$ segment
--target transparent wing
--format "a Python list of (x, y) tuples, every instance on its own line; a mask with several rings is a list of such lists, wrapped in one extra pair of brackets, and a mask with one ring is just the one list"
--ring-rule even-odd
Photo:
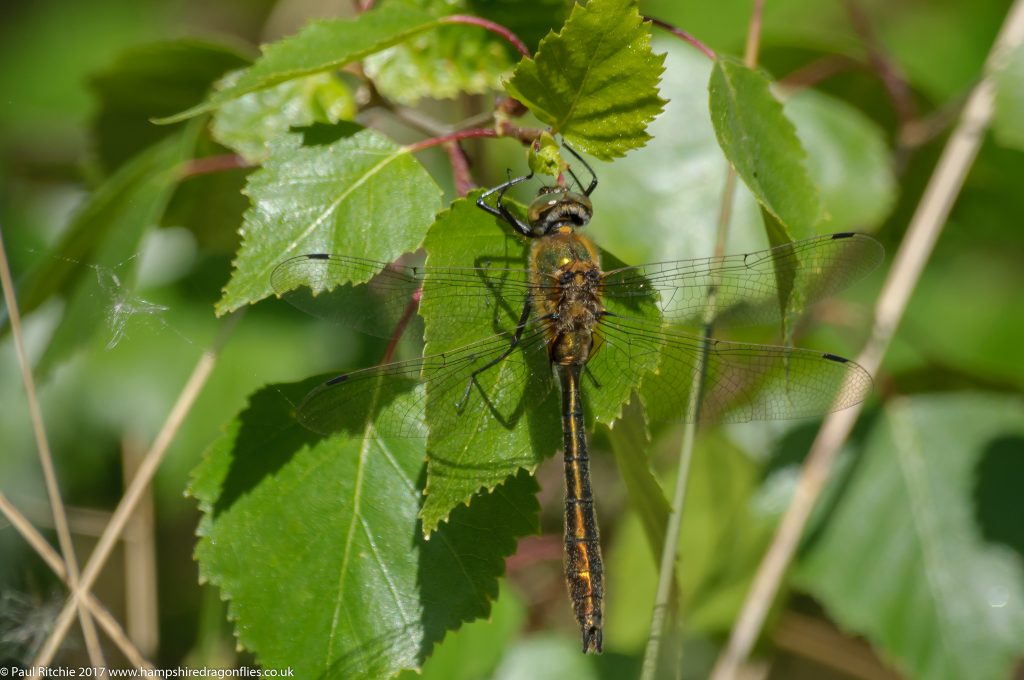
[[(872, 388), (870, 375), (856, 363), (830, 354), (795, 348), (733, 342), (711, 339), (706, 353), (706, 375), (699, 419), (703, 421), (738, 422), (815, 417), (851, 406), (864, 400)], [(633, 369), (653, 353), (660, 356), (657, 373), (644, 375), (640, 390), (649, 419), (664, 421), (685, 421), (693, 419), (690, 403), (693, 376), (700, 366), (703, 342), (701, 337), (664, 329), (640, 320), (606, 317), (599, 326), (603, 341), (600, 352), (591, 362), (600, 383), (604, 380), (639, 380)], [(606, 363), (599, 370), (596, 366), (600, 361)]]
[(495, 323), (499, 316), (498, 310), (521, 309), (529, 288), (529, 272), (524, 269), (505, 269), (487, 266), (471, 268), (431, 268), (403, 265), (333, 254), (306, 254), (289, 259), (277, 266), (271, 277), (272, 286), (279, 296), (301, 310), (318, 317), (340, 322), (358, 330), (380, 337), (389, 337), (401, 317), (416, 306), (421, 294), (443, 304), (461, 324)]
[(667, 320), (687, 325), (700, 325), (711, 286), (716, 285), (717, 322), (736, 324), (774, 322), (781, 318), (780, 287), (789, 287), (795, 300), (804, 305), (823, 299), (849, 286), (876, 268), (884, 255), (882, 245), (868, 235), (841, 233), (807, 239), (761, 251), (710, 258), (657, 263), (622, 268), (607, 273), (603, 282), (603, 294), (609, 298), (621, 299), (627, 303), (631, 297), (655, 300)]
[[(446, 434), (470, 431), (480, 433), (493, 429), (514, 429), (531, 404), (540, 404), (553, 384), (542, 330), (535, 328), (525, 332), (511, 352), (512, 333), (498, 334), (445, 353), (355, 371), (337, 376), (311, 391), (297, 408), (296, 417), (305, 427), (322, 434), (346, 432), (362, 437), (426, 437), (428, 424), (433, 439), (443, 439)], [(418, 390), (418, 394), (403, 409), (389, 407), (398, 395)], [(473, 375), (506, 353), (506, 357), (478, 375)]]

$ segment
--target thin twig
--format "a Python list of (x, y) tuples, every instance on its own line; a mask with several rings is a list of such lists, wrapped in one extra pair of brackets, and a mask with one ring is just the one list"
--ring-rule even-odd
[(864, 8), (857, 0), (843, 0), (855, 32), (860, 36), (868, 55), (869, 62), (881, 80), (888, 94), (901, 126), (905, 126), (916, 118), (915, 106), (909, 87), (898, 66), (887, 56)]
[[(977, 153), (992, 115), (994, 88), (991, 75), (1008, 52), (1024, 40), (1024, 0), (1015, 0), (986, 61), (984, 78), (973, 90), (958, 123), (947, 144), (910, 223), (906, 236), (896, 256), (875, 308), (875, 321), (870, 339), (856, 361), (869, 372), (876, 373), (905, 310), (910, 297)], [(858, 405), (828, 416), (813, 443), (792, 500), (760, 565), (728, 644), (717, 664), (711, 680), (732, 679), (751, 651), (793, 556), (816, 501), (819, 497), (840, 449), (850, 432), (863, 406)]]
[(714, 61), (717, 57), (716, 53), (710, 48), (688, 32), (670, 23), (651, 16), (644, 16), (643, 19), (653, 25), (665, 30), (694, 47), (710, 59)]
[(468, 159), (465, 152), (458, 142), (450, 142), (445, 144), (445, 148), (448, 153), (449, 159), (453, 174), (453, 181), (457, 195), (463, 198), (476, 187), (470, 172)]
[(421, 300), (422, 289), (420, 288), (411, 295), (402, 315), (398, 321), (380, 362), (381, 365), (392, 362), (393, 355), (402, 336), (409, 322), (415, 314)]
[(255, 167), (238, 154), (223, 154), (219, 155), (192, 159), (183, 163), (179, 171), (179, 175), (182, 179), (231, 170)]
[(514, 137), (525, 143), (531, 142), (540, 135), (542, 131), (531, 128), (520, 128), (506, 123), (497, 128), (477, 128), (460, 130), (436, 137), (429, 138), (406, 146), (405, 150), (411, 153), (465, 139), (480, 138)]
[(81, 581), (72, 591), (51, 632), (32, 665), (36, 667), (46, 666), (51, 662), (68, 629), (73, 611), (83, 596), (91, 588), (110, 554), (112, 549), (155, 474), (167, 450), (213, 369), (218, 354), (241, 315), (236, 313), (227, 320), (210, 349), (204, 351), (153, 443), (140, 465), (136, 474), (115, 510), (107, 527), (89, 558), (83, 571)]
[(744, 54), (744, 62), (748, 67), (752, 68), (756, 66), (758, 62), (761, 29), (763, 21), (763, 10), (764, 0), (754, 0), (750, 21), (748, 27), (747, 37)]
[(462, 24), (479, 26), (498, 35), (504, 39), (510, 44), (525, 58), (530, 58), (531, 54), (524, 42), (514, 33), (506, 27), (483, 18), (470, 15), (451, 15), (441, 19), (441, 23)]
[(817, 59), (806, 64), (777, 80), (776, 84), (785, 91), (787, 95), (802, 89), (809, 88), (826, 79), (854, 68), (863, 66), (859, 62), (845, 55), (833, 54)]
[[(61, 580), (67, 583), (67, 572), (60, 556), (22, 513), (0, 491), (0, 511), (31, 547)], [(86, 593), (84, 600), (85, 605), (109, 638), (125, 656), (133, 667), (153, 668), (153, 667), (135, 646), (110, 612), (90, 593)]]
[[(52, 455), (36, 391), (30, 363), (24, 346), (20, 315), (2, 235), (0, 229), (0, 282), (8, 311), (12, 335), (26, 393), (37, 450), (60, 547), (67, 573), (67, 580), (72, 590), (79, 584), (79, 569), (53, 462)], [(91, 616), (83, 605), (77, 609), (90, 661), (96, 667), (105, 666), (105, 661)]]
[[(665, 628), (665, 618), (674, 589), (682, 518), (685, 507), (687, 484), (692, 463), (704, 394), (708, 353), (712, 339), (717, 311), (717, 294), (719, 282), (716, 276), (708, 285), (708, 299), (704, 312), (700, 359), (693, 376), (689, 394), (689, 407), (678, 463), (678, 470), (659, 568), (659, 579), (653, 608), (650, 632), (645, 651), (641, 675), (642, 680), (652, 680), (656, 677), (661, 641)], [(732, 210), (737, 182), (737, 174), (733, 166), (729, 163), (722, 193), (719, 216), (716, 228), (715, 257), (724, 256), (732, 215)], [(748, 36), (745, 62), (752, 67), (756, 65), (759, 39)], [(762, 1), (756, 0), (748, 28), (749, 33), (760, 32)]]
[[(159, 603), (157, 583), (158, 579), (153, 495), (152, 488), (147, 489), (122, 538), (123, 544), (125, 609), (125, 625), (133, 640), (149, 656), (156, 655), (159, 642)], [(142, 443), (131, 437), (123, 437), (122, 442), (122, 466), (123, 484), (127, 486), (136, 473), (144, 452)]]

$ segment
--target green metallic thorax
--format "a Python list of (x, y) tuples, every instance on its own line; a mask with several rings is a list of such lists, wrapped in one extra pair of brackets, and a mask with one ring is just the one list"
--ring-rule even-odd
[(552, 362), (559, 365), (583, 365), (588, 361), (593, 347), (593, 331), (603, 311), (600, 299), (600, 265), (597, 250), (589, 240), (573, 231), (570, 227), (564, 227), (553, 233), (535, 240), (532, 247), (531, 259), (534, 293), (533, 305), (537, 314), (547, 319), (547, 342)]

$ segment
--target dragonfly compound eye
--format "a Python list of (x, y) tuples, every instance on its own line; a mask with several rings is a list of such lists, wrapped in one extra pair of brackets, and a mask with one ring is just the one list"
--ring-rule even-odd
[(585, 226), (590, 220), (593, 210), (591, 202), (585, 195), (565, 190), (553, 190), (549, 187), (544, 187), (529, 207), (527, 216), (534, 234), (539, 236), (553, 233), (557, 228), (566, 227), (577, 228)]

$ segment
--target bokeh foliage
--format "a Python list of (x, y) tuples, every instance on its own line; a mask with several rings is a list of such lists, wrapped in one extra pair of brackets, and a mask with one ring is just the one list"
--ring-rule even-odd
[[(0, 224), (18, 282), (64, 492), (70, 504), (110, 509), (117, 502), (121, 445), (150, 441), (195, 360), (217, 332), (216, 315), (271, 295), (268, 271), (285, 255), (325, 250), (389, 261), (426, 243), (429, 258), (454, 264), (472, 256), (478, 229), (497, 226), (454, 198), (446, 157), (408, 150), (428, 134), (386, 108), (368, 106), (352, 66), (362, 60), (379, 96), (451, 124), (490, 108), (505, 86), (531, 109), (517, 125), (549, 124), (595, 159), (600, 180), (592, 235), (625, 263), (709, 254), (728, 162), (740, 173), (728, 250), (762, 249), (770, 240), (847, 230), (872, 232), (894, 252), (966, 90), (976, 81), (1008, 2), (860, 2), (907, 93), (896, 102), (872, 65), (867, 40), (841, 6), (794, 0), (767, 3), (758, 70), (740, 64), (750, 3), (593, 2), (570, 18), (568, 2), (384, 0), (367, 15), (311, 20), (284, 2), (224, 2), (219, 14), (196, 2), (102, 0), (88, 5), (46, 2), (0, 7)], [(390, 452), (381, 440), (317, 439), (290, 418), (312, 375), (379, 362), (385, 344), (328, 326), (263, 300), (244, 317), (157, 479), (162, 664), (238, 664), (231, 634), (266, 666), (292, 665), (310, 676), (374, 677), (416, 667), (428, 677), (556, 677), (606, 677), (635, 672), (647, 631), (657, 561), (651, 548), (665, 511), (651, 484), (670, 489), (679, 430), (634, 420), (592, 437), (609, 585), (607, 654), (599, 660), (580, 658), (554, 554), (533, 565), (503, 561), (536, 526), (535, 481), (517, 468), (535, 469), (543, 491), (539, 523), (546, 536), (560, 534), (559, 466), (543, 462), (559, 443), (539, 451), (523, 432), (478, 453), (505, 457), (489, 479), (433, 489), (422, 440), (401, 441)], [(1024, 464), (1019, 337), (1024, 333), (1021, 120), (1024, 80), (1019, 49), (997, 74), (997, 116), (876, 383), (879, 388), (803, 544), (788, 591), (765, 635), (766, 652), (789, 612), (811, 610), (871, 644), (878, 658), (909, 677), (1003, 678), (1024, 651), (1024, 539), (1019, 531)], [(776, 423), (723, 428), (702, 434), (683, 529), (679, 581), (686, 627), (686, 671), (698, 678), (728, 629), (792, 487), (812, 426)], [(8, 328), (3, 329), (0, 489), (17, 503), (43, 498)], [(869, 330), (875, 278), (788, 331), (800, 345), (853, 356)], [(11, 628), (14, 594), (40, 612), (59, 587), (9, 528), (0, 529), (0, 624)], [(526, 155), (505, 140), (468, 144), (477, 181), (525, 170)], [(519, 34), (535, 54), (526, 62), (499, 37), (476, 26), (437, 26), (450, 12), (486, 16)], [(679, 24), (723, 56), (715, 62), (638, 22), (642, 13)], [(189, 159), (221, 159), (236, 152), (251, 166), (191, 174)], [(26, 645), (0, 641), (0, 657), (27, 658)], [(619, 49), (604, 52), (586, 37), (602, 31)], [(185, 111), (191, 120), (162, 127), (149, 121)], [(426, 308), (427, 338), (446, 310)], [(841, 66), (807, 83), (807, 66)], [(766, 235), (764, 215), (784, 228)], [(601, 405), (609, 421), (622, 404)], [(419, 353), (416, 337), (399, 352)]]

